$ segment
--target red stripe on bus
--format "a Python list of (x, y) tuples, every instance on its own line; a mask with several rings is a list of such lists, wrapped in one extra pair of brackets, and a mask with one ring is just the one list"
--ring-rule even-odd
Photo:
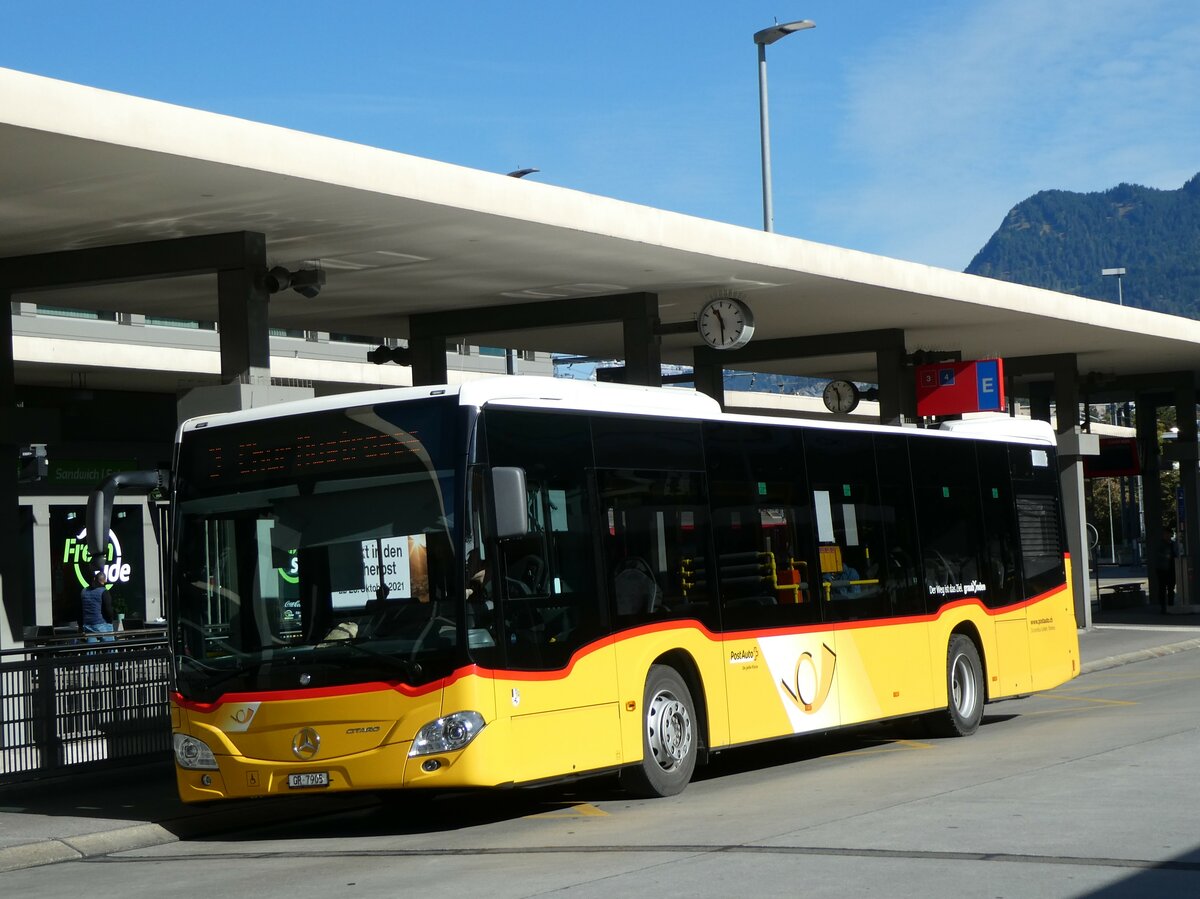
[(172, 701), (179, 707), (207, 714), (224, 704), (260, 701), (283, 701), (337, 697), (391, 691), (410, 697), (425, 696), (472, 675), (494, 680), (523, 681), (553, 681), (567, 678), (581, 659), (609, 646), (649, 634), (677, 630), (693, 631), (713, 642), (729, 639), (755, 639), (761, 636), (785, 635), (889, 627), (910, 623), (932, 623), (955, 609), (975, 606), (991, 618), (1042, 603), (1065, 590), (1065, 583), (1027, 600), (994, 609), (986, 607), (976, 598), (965, 598), (941, 607), (938, 612), (926, 615), (879, 618), (860, 621), (824, 622), (786, 627), (714, 633), (695, 619), (681, 619), (651, 623), (600, 638), (574, 652), (563, 668), (531, 671), (487, 668), (473, 663), (457, 669), (444, 677), (417, 688), (398, 682), (371, 682), (324, 687), (307, 690), (298, 689), (224, 694), (213, 702), (198, 702), (185, 699), (177, 692), (172, 693)]

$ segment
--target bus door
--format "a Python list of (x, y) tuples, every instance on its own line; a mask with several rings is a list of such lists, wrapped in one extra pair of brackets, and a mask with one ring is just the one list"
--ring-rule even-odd
[[(703, 473), (622, 469), (597, 471), (596, 476), (601, 512), (602, 555), (616, 638), (618, 674), (624, 700), (640, 706), (649, 666), (669, 660), (688, 682), (698, 714), (722, 742), (725, 733), (721, 647), (716, 632), (716, 612), (713, 600), (710, 535)], [(641, 755), (641, 714), (623, 716), (623, 745), (633, 759)]]
[(840, 704), (841, 723), (846, 724), (913, 713), (928, 707), (932, 696), (930, 650), (919, 577), (907, 450), (902, 436), (814, 430), (804, 432), (816, 546), (821, 618), (828, 630), (828, 648), (837, 655), (834, 682)]
[[(473, 657), (494, 671), (497, 726), (508, 731), (509, 768), (519, 782), (611, 767), (620, 763), (620, 731), (614, 647), (606, 637), (608, 622), (595, 572), (594, 528), (586, 465), (591, 453), (586, 416), (512, 409), (489, 409), (485, 417), (490, 465), (521, 467), (526, 479), (528, 530), (523, 537), (499, 541), (482, 539), (467, 549), (468, 619), (490, 622), (470, 634)], [(476, 594), (471, 582), (488, 585)]]
[(774, 506), (724, 507), (714, 513), (718, 519), (718, 567), (725, 631), (724, 640), (731, 728), (738, 742), (825, 729), (840, 724), (839, 700), (833, 683), (837, 663), (836, 634), (819, 628), (820, 586), (807, 553), (800, 552), (801, 534), (807, 531), (804, 508), (782, 503)]
[(651, 664), (673, 665), (685, 679), (709, 746), (724, 745), (728, 739), (722, 656), (711, 563), (712, 547), (701, 426), (698, 422), (596, 415), (592, 419), (601, 572), (609, 602), (622, 708), (622, 747), (627, 761), (642, 758), (644, 688)]
[(739, 743), (833, 727), (840, 721), (834, 678), (836, 663), (834, 635), (819, 628), (822, 589), (813, 554), (812, 513), (806, 485), (800, 429), (712, 422), (706, 426), (706, 451), (709, 467), (715, 550), (714, 562), (724, 631), (722, 645), (732, 743)]

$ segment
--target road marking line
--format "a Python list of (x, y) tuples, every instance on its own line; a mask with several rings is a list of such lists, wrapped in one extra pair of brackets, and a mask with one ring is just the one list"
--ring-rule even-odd
[(588, 803), (581, 803), (566, 809), (562, 809), (536, 814), (528, 817), (555, 818), (598, 817), (610, 816), (608, 813)]
[(859, 756), (858, 755), (891, 753), (903, 751), (927, 749), (933, 749), (937, 747), (933, 744), (910, 740), (894, 740), (883, 746), (846, 751), (845, 755)]

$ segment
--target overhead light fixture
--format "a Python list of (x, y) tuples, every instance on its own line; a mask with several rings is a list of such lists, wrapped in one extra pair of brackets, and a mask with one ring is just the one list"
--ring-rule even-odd
[(538, 173), (540, 169), (531, 167), (527, 167), (512, 171), (508, 173), (508, 176), (516, 178), (522, 178), (529, 174)]
[(385, 364), (391, 362), (406, 366), (411, 365), (411, 350), (406, 347), (381, 345), (367, 353), (367, 360), (377, 365)]
[(274, 266), (264, 275), (263, 285), (271, 295), (290, 288), (308, 299), (317, 298), (326, 281), (326, 275), (322, 267), (299, 269), (292, 272), (282, 266)]

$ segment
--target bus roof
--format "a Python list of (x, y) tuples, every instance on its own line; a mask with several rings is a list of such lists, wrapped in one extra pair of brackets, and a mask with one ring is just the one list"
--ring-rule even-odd
[[(197, 417), (182, 423), (179, 434), (199, 427), (218, 426), (367, 405), (408, 401), (437, 396), (457, 396), (459, 404), (482, 408), (490, 405), (673, 417), (880, 432), (895, 432), (894, 426), (833, 421), (810, 418), (725, 413), (714, 399), (691, 388), (641, 386), (534, 376), (499, 376), (468, 381), (458, 385), (441, 385), (361, 391)], [(940, 426), (944, 435), (1055, 444), (1055, 434), (1048, 423), (999, 415), (989, 418), (947, 422)], [(905, 429), (906, 433), (932, 433), (927, 430)]]

